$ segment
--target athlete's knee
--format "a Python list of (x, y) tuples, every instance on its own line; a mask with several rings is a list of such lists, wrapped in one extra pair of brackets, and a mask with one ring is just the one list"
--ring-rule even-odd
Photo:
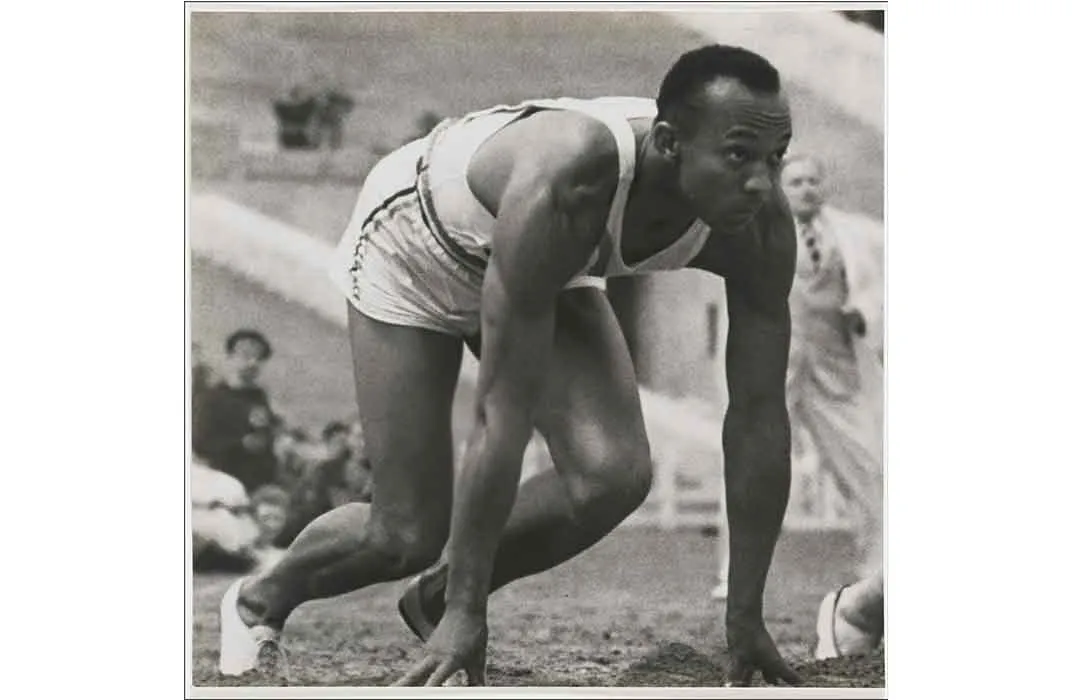
[(434, 565), (439, 559), (446, 544), (448, 528), (448, 522), (432, 522), (426, 519), (379, 517), (375, 513), (370, 520), (365, 543), (381, 555), (386, 563), (392, 578), (401, 578), (418, 573)]
[(573, 479), (568, 480), (572, 499), (580, 505), (599, 504), (628, 513), (640, 506), (646, 500), (651, 488), (653, 470), (650, 449), (646, 436), (642, 435), (624, 436), (608, 436), (586, 442), (584, 449), (585, 454), (580, 459), (585, 465)]

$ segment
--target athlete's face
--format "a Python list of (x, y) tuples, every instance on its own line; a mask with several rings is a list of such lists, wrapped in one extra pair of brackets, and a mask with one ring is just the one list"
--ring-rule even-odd
[(784, 166), (781, 177), (782, 188), (794, 216), (802, 220), (809, 220), (816, 214), (825, 200), (823, 173), (819, 164), (813, 158), (802, 158), (798, 160), (792, 160)]
[(679, 187), (701, 220), (714, 229), (736, 228), (749, 222), (778, 189), (782, 159), (790, 143), (792, 126), (788, 104), (780, 94), (769, 95), (754, 93), (735, 80), (720, 79), (710, 84), (699, 99), (697, 121), (693, 133), (687, 134), (677, 130), (676, 151), (671, 153), (678, 166)]

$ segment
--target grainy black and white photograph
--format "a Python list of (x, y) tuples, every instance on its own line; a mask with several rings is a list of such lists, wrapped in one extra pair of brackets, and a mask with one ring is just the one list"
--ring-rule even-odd
[(885, 601), (885, 3), (710, 3), (666, 7), (468, 4), (464, 7), (187, 3), (187, 266), (190, 374), (189, 517), (193, 686), (201, 688), (448, 686), (632, 688), (661, 689), (746, 687), (864, 688), (880, 698), (886, 686)]

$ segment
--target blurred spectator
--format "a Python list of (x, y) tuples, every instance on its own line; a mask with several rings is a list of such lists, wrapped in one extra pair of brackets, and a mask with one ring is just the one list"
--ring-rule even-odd
[(320, 141), (318, 110), (320, 105), (316, 96), (300, 86), (294, 86), (285, 98), (274, 100), (273, 105), (278, 127), (278, 135), (280, 147), (286, 149), (314, 149), (319, 147)]
[(195, 395), (202, 390), (209, 388), (216, 380), (215, 374), (210, 366), (205, 362), (200, 344), (193, 343), (191, 349), (192, 371), (192, 389)]
[(191, 513), (193, 566), (196, 571), (216, 570), (239, 572), (248, 570), (255, 562), (254, 550), (259, 531), (252, 514), (247, 493), (240, 483), (232, 477), (195, 461), (191, 466)]
[(226, 357), (223, 381), (207, 389), (194, 407), (193, 424), (193, 449), (195, 454), (213, 468), (237, 478), (249, 494), (276, 479), (277, 466), (273, 446), (273, 425), (275, 421), (266, 393), (257, 383), (263, 364), (271, 357), (271, 346), (263, 335), (253, 330), (238, 330), (225, 340)]
[(303, 476), (291, 492), (291, 512), (284, 533), (278, 540), (279, 544), (288, 545), (306, 525), (319, 516), (339, 506), (358, 501), (368, 502), (371, 498), (371, 482), (369, 465), (364, 455), (362, 443), (354, 440), (354, 433), (347, 424), (339, 422), (331, 422), (323, 429), (320, 458), (309, 464)]
[(371, 503), (373, 492), (373, 482), (370, 462), (363, 456), (355, 456), (346, 463), (344, 477), (346, 502), (352, 502)]
[(350, 444), (350, 427), (344, 423), (337, 421), (333, 421), (326, 426), (322, 432), (322, 439), (324, 450), (323, 460), (320, 464), (321, 475), (326, 483), (326, 495), (328, 503), (333, 508), (351, 501), (347, 493), (346, 475), (347, 463), (352, 459), (353, 453)]
[(282, 554), (284, 550), (276, 545), (288, 521), (290, 508), (290, 498), (286, 491), (279, 486), (269, 485), (256, 490), (251, 499), (252, 513), (258, 528), (258, 535), (253, 547), (258, 567), (267, 568), (274, 564)]
[(815, 156), (797, 155), (785, 159), (782, 174), (783, 189), (797, 224), (798, 262), (790, 300), (792, 328), (787, 385), (788, 408), (794, 431), (805, 431), (816, 450), (822, 468), (828, 471), (861, 513), (861, 522), (857, 534), (862, 576), (881, 569), (882, 551), (883, 464), (881, 422), (881, 340), (875, 345), (864, 342), (865, 336), (881, 338), (883, 291), (877, 269), (881, 264), (867, 239), (869, 234), (861, 224), (826, 204), (825, 167)]
[(204, 394), (217, 380), (213, 371), (204, 360), (201, 348), (198, 343), (193, 343), (191, 349), (192, 378), (191, 393), (191, 404), (192, 410), (197, 410), (193, 408)]
[(347, 462), (344, 476), (350, 501), (370, 503), (373, 496), (372, 466), (365, 453), (363, 433), (357, 423), (351, 431), (351, 453), (350, 458)]
[(350, 96), (338, 90), (332, 88), (325, 91), (319, 96), (317, 114), (322, 142), (326, 141), (328, 147), (333, 150), (337, 150), (342, 147), (343, 137), (343, 124), (346, 117), (354, 108), (355, 102)]
[(288, 493), (292, 493), (306, 472), (311, 461), (309, 455), (311, 451), (308, 436), (303, 429), (289, 426), (280, 426), (276, 432), (273, 449), (277, 464), (277, 474), (276, 483), (284, 488)]

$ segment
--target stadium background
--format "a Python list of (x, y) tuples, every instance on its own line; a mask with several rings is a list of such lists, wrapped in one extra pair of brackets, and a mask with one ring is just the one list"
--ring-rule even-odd
[[(799, 43), (798, 59), (785, 73), (794, 111), (798, 146), (831, 160), (834, 204), (879, 220), (883, 217), (881, 105), (858, 103), (859, 84), (832, 88), (829, 75), (849, 64), (868, 65), (882, 39), (834, 15), (768, 18), (688, 17), (617, 13), (407, 15), (246, 14), (194, 14), (190, 26), (190, 85), (192, 194), (191, 337), (214, 359), (225, 333), (237, 326), (259, 326), (273, 341), (277, 350), (264, 383), (293, 422), (315, 426), (354, 412), (346, 334), (331, 316), (342, 310), (315, 313), (327, 300), (286, 286), (260, 247), (273, 230), (297, 245), (275, 251), (276, 265), (288, 255), (316, 257), (297, 235), (332, 244), (345, 225), (361, 179), (378, 148), (400, 142), (425, 110), (449, 115), (492, 104), (550, 95), (653, 94), (665, 69), (676, 55), (710, 37), (754, 45)], [(697, 618), (688, 614), (702, 603), (714, 569), (712, 542), (691, 531), (669, 533), (642, 529), (616, 536), (555, 575), (527, 581), (505, 592), (499, 604), (508, 618), (538, 614), (517, 604), (527, 592), (556, 602), (540, 613), (538, 631), (565, 648), (541, 650), (536, 661), (512, 624), (502, 623), (498, 682), (532, 684), (694, 684), (712, 680), (720, 668), (721, 621), (715, 604)], [(771, 606), (789, 613), (772, 624), (778, 640), (800, 659), (807, 652), (809, 615), (822, 590), (844, 574), (847, 542), (842, 535), (796, 533), (782, 549), (772, 575)], [(357, 103), (346, 123), (346, 149), (330, 156), (276, 153), (271, 100), (293, 83), (343, 85)], [(372, 624), (367, 645), (355, 627), (335, 628), (341, 642), (333, 649), (324, 648), (324, 609), (317, 604), (295, 621), (299, 641), (303, 625), (319, 630), (297, 645), (318, 659), (305, 670), (306, 683), (376, 683), (401, 669), (416, 645), (399, 632), (383, 641)], [(222, 582), (208, 578), (194, 586), (199, 636), (195, 648), (195, 682), (213, 684), (211, 636), (213, 598)], [(654, 399), (663, 423), (676, 426), (706, 410), (687, 391), (669, 391), (677, 401)], [(814, 671), (832, 684), (881, 684), (881, 663), (867, 659), (862, 667)], [(379, 586), (347, 598), (375, 620), (391, 615), (392, 590)], [(577, 615), (622, 616), (580, 631), (562, 625)], [(592, 575), (609, 584), (596, 600), (583, 587)], [(694, 573), (671, 583), (656, 575), (668, 566)], [(467, 387), (459, 391), (458, 433), (465, 431)], [(697, 482), (710, 490), (711, 478)]]

